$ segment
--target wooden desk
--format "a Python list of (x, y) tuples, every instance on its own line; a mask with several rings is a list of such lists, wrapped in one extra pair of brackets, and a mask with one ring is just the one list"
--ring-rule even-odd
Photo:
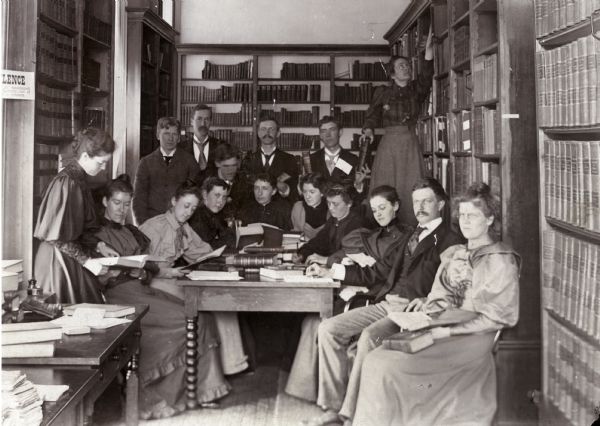
[(193, 409), (197, 406), (196, 393), (197, 321), (198, 311), (225, 311), (282, 312), (318, 312), (323, 319), (332, 316), (333, 306), (333, 289), (341, 287), (338, 282), (326, 284), (292, 283), (270, 280), (260, 280), (259, 275), (239, 281), (200, 281), (178, 280), (177, 284), (184, 290), (184, 306), (186, 318), (186, 401), (188, 409)]
[(55, 368), (71, 369), (75, 368), (97, 370), (99, 374), (99, 383), (89, 392), (85, 405), (85, 415), (91, 418), (95, 401), (123, 368), (127, 367), (126, 424), (138, 424), (138, 412), (139, 382), (137, 373), (141, 331), (141, 319), (148, 310), (148, 305), (136, 305), (136, 313), (127, 317), (132, 322), (101, 330), (92, 330), (91, 334), (74, 336), (63, 335), (62, 339), (56, 343), (54, 357), (3, 358), (2, 363), (6, 366), (51, 366)]
[(5, 370), (19, 370), (25, 374), (28, 380), (35, 384), (54, 385), (68, 385), (69, 389), (55, 402), (44, 402), (42, 407), (43, 413), (43, 418), (41, 426), (57, 425), (57, 426), (80, 425), (85, 422), (85, 403), (88, 395), (100, 381), (100, 373), (98, 370), (84, 369), (71, 369), (40, 367), (32, 367), (20, 368), (15, 366), (3, 368)]

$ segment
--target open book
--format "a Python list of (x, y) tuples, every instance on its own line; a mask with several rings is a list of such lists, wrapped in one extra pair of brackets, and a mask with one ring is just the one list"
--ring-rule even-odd
[(224, 251), (227, 245), (223, 245), (223, 246), (197, 258), (193, 263), (179, 267), (179, 269), (193, 269), (198, 265), (204, 261), (208, 259), (215, 258), (221, 256)]
[(116, 267), (139, 268), (143, 268), (147, 261), (155, 261), (157, 262), (164, 261), (164, 259), (149, 255), (135, 255), (131, 256), (105, 257), (95, 259), (103, 265), (110, 267)]
[(421, 312), (389, 312), (388, 317), (404, 330), (413, 331), (436, 327), (459, 324), (473, 319), (478, 315), (474, 312), (460, 309), (449, 309), (444, 311), (428, 314)]
[(264, 223), (253, 223), (245, 226), (237, 227), (236, 230), (236, 247), (241, 248), (256, 243), (262, 243), (262, 247), (281, 247), (283, 239), (284, 231), (276, 226)]

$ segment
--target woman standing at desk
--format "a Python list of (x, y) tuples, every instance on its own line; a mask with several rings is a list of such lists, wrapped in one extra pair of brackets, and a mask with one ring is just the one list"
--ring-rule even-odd
[[(165, 266), (160, 267), (153, 262), (148, 262), (144, 270), (132, 270), (134, 277), (125, 273), (110, 278), (107, 283), (106, 298), (110, 303), (121, 304), (141, 303), (149, 305), (150, 309), (142, 319), (140, 370), (140, 414), (143, 419), (168, 417), (185, 410), (185, 318), (182, 301), (168, 293), (150, 287), (146, 284), (154, 277), (167, 278), (181, 275), (181, 271)], [(95, 235), (122, 255), (134, 255), (147, 253), (150, 243), (148, 237), (132, 225), (124, 225), (130, 207), (133, 191), (127, 175), (122, 175), (108, 185), (103, 201), (105, 211), (100, 231)], [(228, 394), (229, 386), (224, 377), (219, 359), (217, 334), (212, 314), (200, 312), (198, 318), (197, 396), (201, 407), (213, 406), (209, 402)]]
[(75, 160), (70, 162), (50, 183), (45, 192), (40, 207), (34, 237), (41, 241), (36, 254), (34, 271), (36, 279), (45, 292), (55, 293), (60, 303), (77, 303), (82, 302), (103, 303), (99, 282), (94, 276), (106, 271), (102, 266), (91, 257), (95, 250), (102, 256), (114, 256), (118, 254), (93, 236), (93, 232), (97, 230), (97, 220), (92, 195), (86, 183), (86, 175), (95, 176), (104, 170), (116, 146), (110, 135), (99, 129), (89, 128), (78, 133), (74, 140)]

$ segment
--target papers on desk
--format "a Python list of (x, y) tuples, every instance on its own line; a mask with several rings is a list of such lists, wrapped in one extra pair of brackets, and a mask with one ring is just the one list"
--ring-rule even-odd
[(334, 283), (334, 280), (332, 278), (318, 277), (312, 277), (304, 275), (294, 275), (292, 276), (284, 276), (283, 279), (284, 282), (293, 283), (302, 283), (323, 284)]
[(232, 272), (220, 271), (193, 271), (186, 275), (190, 280), (197, 281), (238, 281), (242, 279), (242, 278), (237, 271)]
[(369, 267), (373, 266), (376, 262), (376, 259), (366, 254), (361, 252), (362, 253), (347, 254), (346, 256), (352, 260), (361, 267), (363, 268), (367, 266)]
[(204, 261), (208, 259), (215, 258), (221, 256), (224, 251), (226, 247), (226, 245), (214, 250), (213, 251), (201, 256), (192, 263), (184, 266), (178, 267), (178, 269), (192, 269)]
[(43, 418), (42, 406), (43, 402), (34, 386), (21, 371), (16, 370), (14, 371), (2, 371), (2, 425), (39, 425)]
[(124, 318), (104, 318), (105, 311), (100, 309), (88, 308), (79, 308), (74, 311), (72, 316), (65, 316), (52, 320), (51, 323), (63, 327), (63, 331), (68, 334), (70, 329), (76, 329), (81, 330), (83, 326), (96, 329), (105, 329), (130, 322), (132, 321)]
[(69, 390), (69, 385), (44, 385), (34, 384), (34, 388), (35, 387), (40, 397), (43, 401), (56, 402), (60, 397), (63, 393)]

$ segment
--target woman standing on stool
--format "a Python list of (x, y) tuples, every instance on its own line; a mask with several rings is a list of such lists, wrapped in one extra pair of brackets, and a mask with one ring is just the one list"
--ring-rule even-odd
[(417, 80), (412, 80), (411, 63), (407, 57), (393, 55), (388, 64), (391, 74), (391, 85), (381, 86), (375, 90), (363, 127), (364, 136), (374, 140), (374, 127), (385, 127), (385, 133), (378, 146), (372, 167), (370, 188), (376, 188), (382, 185), (389, 185), (395, 188), (402, 202), (400, 213), (401, 220), (408, 224), (414, 224), (415, 220), (410, 201), (411, 197), (412, 184), (424, 176), (425, 170), (422, 152), (414, 129), (422, 103), (428, 95), (431, 84), (433, 70), (432, 63), (433, 56), (432, 35), (430, 30), (425, 50), (425, 59), (423, 73), (417, 76)]

